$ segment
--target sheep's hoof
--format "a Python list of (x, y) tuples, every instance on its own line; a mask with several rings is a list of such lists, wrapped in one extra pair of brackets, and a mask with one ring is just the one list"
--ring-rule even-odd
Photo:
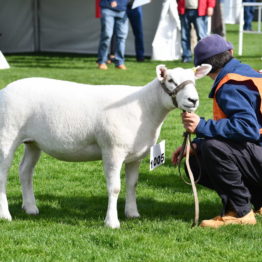
[(12, 219), (11, 215), (9, 211), (3, 212), (1, 209), (0, 214), (0, 219), (7, 220), (8, 221), (12, 221)]
[(138, 213), (133, 213), (131, 214), (125, 214), (126, 217), (130, 219), (140, 218), (140, 214)]
[(39, 214), (39, 210), (38, 209), (35, 205), (29, 206), (22, 205), (24, 206), (22, 206), (23, 210), (27, 213), (25, 214), (32, 215), (37, 215)]
[(139, 212), (136, 210), (125, 210), (125, 216), (128, 218), (139, 218), (140, 216)]
[(105, 224), (108, 228), (109, 227), (113, 229), (117, 229), (120, 228), (120, 223), (118, 219), (114, 219), (106, 218), (105, 220)]

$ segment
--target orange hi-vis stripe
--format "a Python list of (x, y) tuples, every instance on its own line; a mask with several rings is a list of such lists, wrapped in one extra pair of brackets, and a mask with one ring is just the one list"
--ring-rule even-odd
[[(262, 113), (262, 78), (248, 77), (233, 73), (229, 73), (221, 80), (217, 87), (215, 91), (213, 102), (213, 116), (215, 120), (218, 120), (224, 118), (228, 118), (219, 106), (216, 99), (216, 94), (220, 87), (226, 83), (227, 82), (231, 80), (238, 81), (236, 82), (252, 81), (254, 86), (256, 87), (259, 93), (261, 98), (260, 109), (261, 115)], [(262, 129), (260, 129), (260, 134), (262, 134)]]

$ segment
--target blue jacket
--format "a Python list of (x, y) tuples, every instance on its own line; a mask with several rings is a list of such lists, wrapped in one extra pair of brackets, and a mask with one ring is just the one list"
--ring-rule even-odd
[[(106, 8), (116, 11), (126, 11), (128, 2), (130, 0), (101, 0), (100, 3), (100, 7), (102, 8)], [(117, 2), (117, 6), (114, 8), (111, 7), (111, 2), (114, 2), (115, 1)]]
[[(243, 84), (231, 81), (224, 84), (217, 92), (216, 99), (220, 107), (227, 116), (227, 118), (216, 120), (206, 120), (202, 118), (196, 129), (197, 137), (210, 138), (223, 138), (241, 142), (247, 141), (256, 142), (262, 145), (262, 137), (259, 133), (259, 129), (262, 128), (262, 116), (260, 110), (260, 96), (256, 88), (252, 87), (249, 83)], [(208, 97), (213, 98), (217, 85), (227, 73), (234, 73), (250, 77), (257, 77), (262, 78), (262, 74), (259, 73), (252, 69), (249, 65), (243, 64), (239, 61), (233, 58), (233, 59), (229, 61), (219, 73)]]

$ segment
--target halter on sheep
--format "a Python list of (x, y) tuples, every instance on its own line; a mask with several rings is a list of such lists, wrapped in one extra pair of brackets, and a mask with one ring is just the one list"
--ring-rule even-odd
[[(189, 153), (191, 148), (193, 149), (190, 137), (191, 137), (190, 133), (186, 132), (184, 132), (184, 139), (181, 152), (180, 153), (178, 165), (178, 169), (181, 177), (180, 167), (181, 161), (184, 154), (186, 157), (186, 164), (189, 176), (191, 183), (189, 183), (185, 181), (184, 182), (188, 184), (191, 184), (194, 197), (195, 207), (195, 216), (194, 221), (192, 226), (198, 225), (199, 215), (199, 203), (197, 191), (195, 183), (193, 174), (190, 167), (189, 160)], [(187, 80), (178, 85), (175, 82), (176, 88), (172, 91), (168, 90), (165, 85), (164, 81), (161, 82), (161, 85), (164, 91), (172, 98), (173, 103), (177, 108), (176, 94), (184, 88), (189, 84), (193, 84), (194, 86), (194, 82), (190, 80)], [(192, 102), (196, 103), (198, 101), (196, 100), (192, 100)]]
[[(171, 98), (161, 87), (162, 82), (171, 93), (175, 90), (176, 86), (187, 80), (193, 81), (206, 75), (211, 68), (205, 65), (197, 67), (197, 70), (177, 68), (168, 70), (165, 66), (160, 65), (156, 67), (157, 78), (143, 87), (106, 85), (100, 86), (79, 84), (65, 81), (42, 78), (31, 78), (19, 80), (10, 84), (4, 89), (0, 91), (0, 218), (11, 220), (6, 193), (7, 174), (15, 151), (20, 144), (24, 143), (25, 151), (19, 170), (23, 196), (23, 207), (27, 214), (38, 214), (38, 209), (35, 202), (32, 183), (33, 171), (42, 151), (58, 159), (66, 161), (86, 161), (103, 160), (105, 176), (107, 181), (108, 199), (108, 208), (104, 224), (114, 229), (120, 227), (117, 210), (117, 201), (120, 190), (120, 172), (122, 164), (125, 163), (126, 169), (126, 180), (127, 192), (125, 208), (126, 217), (139, 217), (136, 201), (135, 187), (138, 179), (138, 170), (140, 162), (148, 153), (151, 146), (155, 144), (158, 138), (162, 124), (169, 111), (176, 108)], [(187, 84), (176, 96), (177, 107), (183, 110), (190, 111), (195, 110), (198, 104), (198, 96), (193, 84)]]
[[(178, 158), (179, 159), (178, 164), (178, 168), (180, 176), (182, 177), (181, 174), (180, 169), (181, 161), (184, 154), (186, 157), (186, 165), (188, 173), (190, 179), (190, 183), (189, 183), (183, 179), (186, 184), (191, 184), (194, 197), (195, 207), (195, 214), (194, 221), (192, 225), (192, 227), (198, 225), (199, 217), (199, 203), (197, 191), (196, 187), (195, 183), (196, 184), (200, 177), (195, 181), (194, 182), (194, 177), (192, 171), (190, 167), (189, 160), (190, 149), (194, 151), (194, 149), (191, 142), (191, 134), (187, 132), (184, 132), (184, 139), (182, 147), (182, 149)], [(178, 85), (174, 83), (176, 87), (173, 91), (168, 90), (165, 85), (164, 81), (161, 82), (161, 85), (165, 92), (172, 98), (173, 104), (177, 107), (178, 107), (176, 99), (176, 94), (184, 88), (189, 84), (194, 84), (194, 82), (190, 80), (185, 80), (185, 81), (181, 83)], [(198, 100), (190, 100), (194, 103), (198, 102), (196, 101)], [(187, 112), (192, 112), (188, 109)], [(193, 69), (197, 71), (197, 68)], [(182, 110), (185, 112), (187, 110)], [(211, 71), (211, 66), (210, 69)]]

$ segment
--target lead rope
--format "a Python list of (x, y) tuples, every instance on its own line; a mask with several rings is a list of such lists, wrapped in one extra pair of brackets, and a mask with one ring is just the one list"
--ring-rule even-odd
[[(180, 176), (186, 184), (191, 184), (194, 198), (195, 210), (194, 223), (193, 221), (192, 227), (197, 226), (199, 223), (199, 203), (197, 191), (196, 186), (196, 184), (200, 178), (200, 174), (197, 180), (195, 182), (194, 177), (192, 171), (190, 167), (189, 158), (190, 153), (190, 149), (192, 149), (194, 152), (194, 149), (191, 142), (191, 137), (190, 133), (186, 132), (184, 134), (184, 140), (182, 145), (182, 149), (179, 156), (178, 167), (179, 172)], [(185, 180), (181, 174), (180, 167), (181, 161), (183, 157), (184, 153), (186, 156), (186, 165), (188, 173), (190, 179), (190, 183)]]

